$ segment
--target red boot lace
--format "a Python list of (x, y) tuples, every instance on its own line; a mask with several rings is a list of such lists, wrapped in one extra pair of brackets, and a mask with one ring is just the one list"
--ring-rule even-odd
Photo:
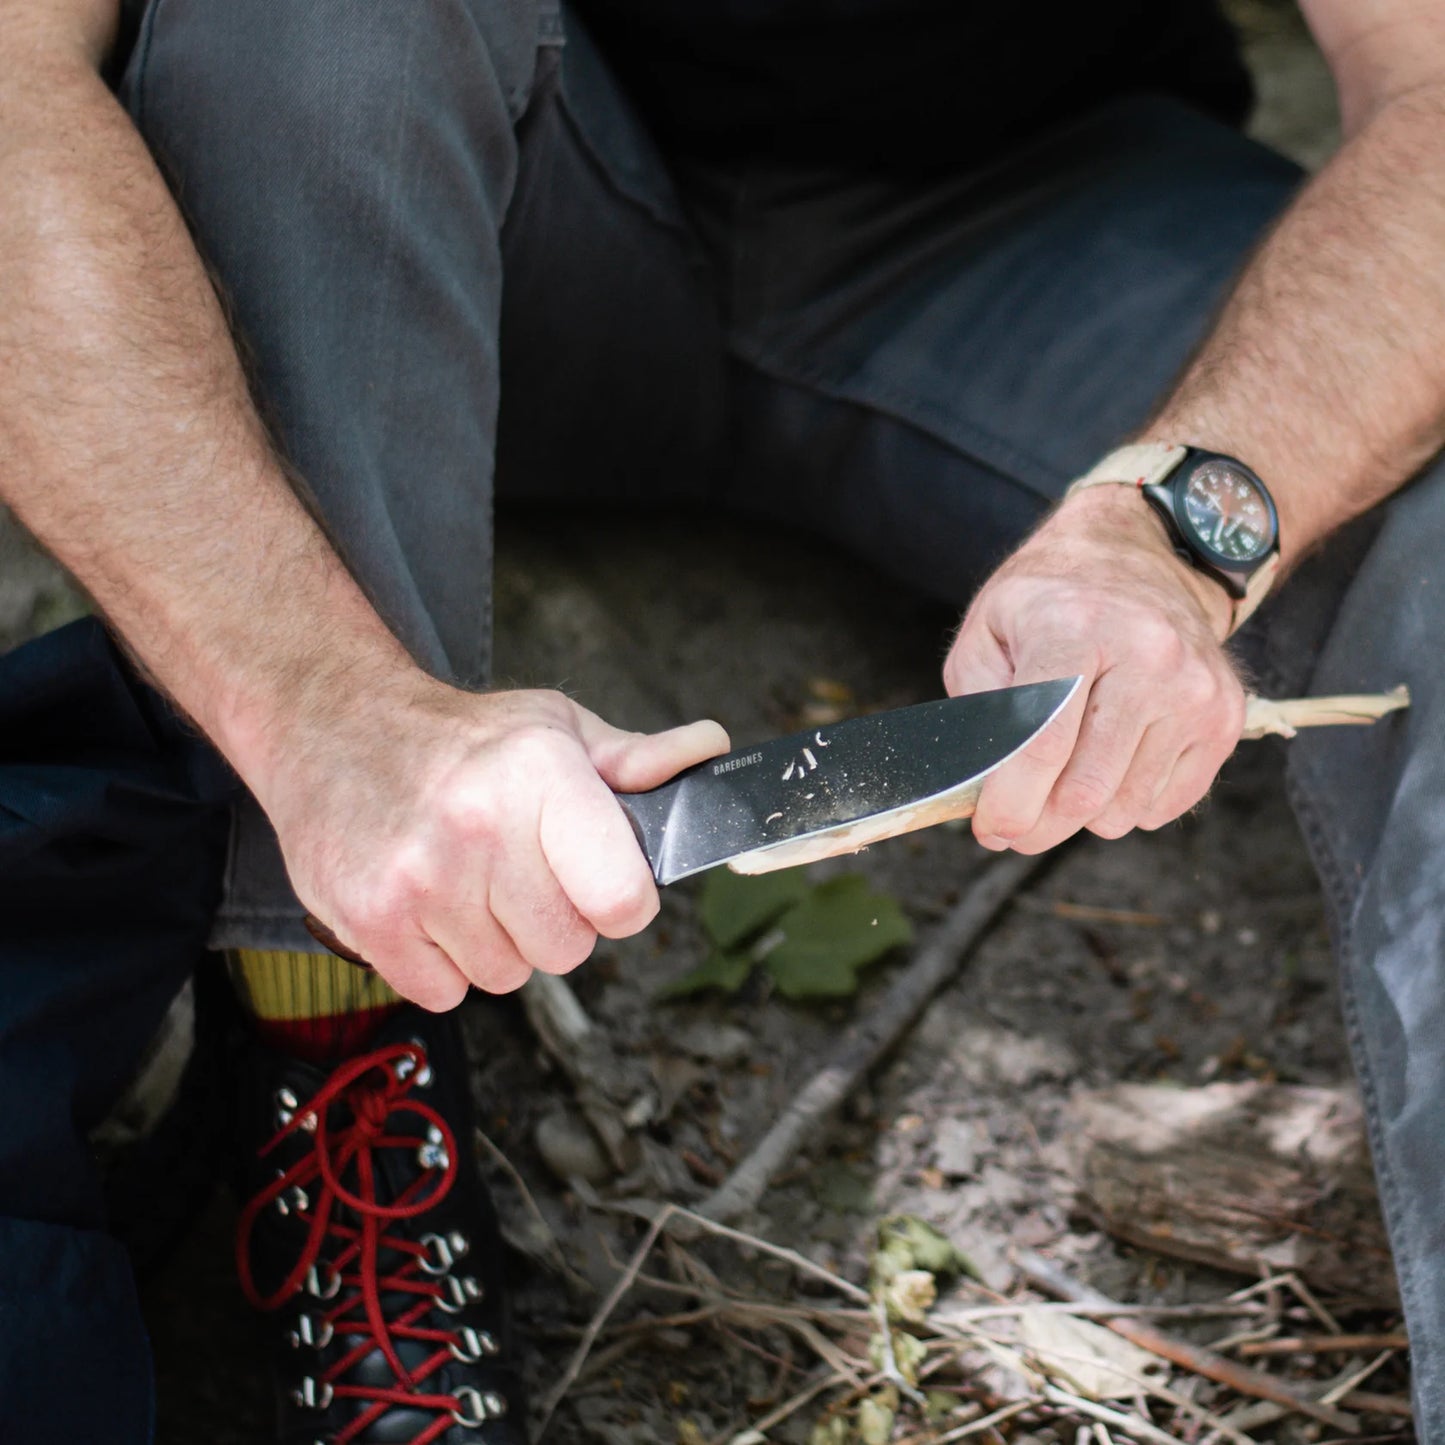
[[(409, 1092), (427, 1060), (419, 1044), (397, 1044), (358, 1057), (337, 1068), (312, 1098), (299, 1104), (289, 1122), (258, 1152), (263, 1158), (299, 1131), (313, 1133), (313, 1148), (248, 1202), (240, 1219), (237, 1240), (237, 1269), (245, 1296), (257, 1309), (275, 1310), (294, 1297), (314, 1271), (328, 1271), (326, 1296), (335, 1300), (320, 1318), (352, 1346), (318, 1378), (336, 1398), (364, 1401), (368, 1405), (334, 1437), (335, 1445), (350, 1445), (393, 1407), (437, 1413), (437, 1419), (411, 1438), (410, 1445), (429, 1445), (461, 1419), (465, 1403), (456, 1394), (429, 1392), (425, 1384), (463, 1342), (459, 1331), (428, 1327), (423, 1321), (447, 1294), (444, 1278), (424, 1272), (427, 1246), (387, 1230), (387, 1224), (423, 1214), (443, 1200), (456, 1178), (457, 1142), (446, 1120)], [(249, 1260), (251, 1232), (259, 1215), (281, 1198), (302, 1200), (296, 1189), (307, 1191), (296, 1212), (308, 1222), (308, 1236), (293, 1269), (273, 1293), (264, 1296), (254, 1283)], [(446, 1163), (427, 1167), (388, 1205), (377, 1200), (374, 1152), (392, 1147), (417, 1152), (419, 1139), (387, 1133), (389, 1119), (400, 1112), (413, 1115), (440, 1132)], [(341, 1383), (346, 1373), (375, 1349), (381, 1349), (396, 1380), (391, 1388)], [(396, 1348), (402, 1340), (432, 1342), (438, 1348), (409, 1371)], [(382, 1294), (411, 1296), (415, 1301), (388, 1318), (383, 1306)], [(352, 1121), (333, 1133), (327, 1113), (340, 1102)], [(382, 1275), (378, 1262), (380, 1251), (392, 1251), (403, 1263)], [(354, 1213), (359, 1228), (332, 1218), (338, 1202)], [(324, 1260), (321, 1253), (328, 1240), (338, 1249)]]

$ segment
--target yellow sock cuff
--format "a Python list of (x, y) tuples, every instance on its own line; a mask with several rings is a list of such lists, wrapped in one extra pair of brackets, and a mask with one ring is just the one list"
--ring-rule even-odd
[(230, 955), (230, 972), (241, 1002), (255, 1018), (271, 1021), (305, 1020), (385, 1008), (402, 1003), (402, 999), (378, 974), (333, 955), (281, 950), (237, 950)]

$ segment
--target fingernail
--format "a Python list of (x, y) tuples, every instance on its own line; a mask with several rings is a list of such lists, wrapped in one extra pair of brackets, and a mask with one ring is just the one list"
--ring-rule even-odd
[(992, 851), (1006, 851), (1009, 846), (1008, 840), (993, 834), (979, 836), (976, 840), (981, 846)]

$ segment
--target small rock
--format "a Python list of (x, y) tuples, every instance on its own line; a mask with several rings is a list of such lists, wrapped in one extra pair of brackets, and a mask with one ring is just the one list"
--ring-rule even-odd
[(933, 1160), (937, 1168), (946, 1176), (955, 1178), (972, 1176), (976, 1171), (980, 1149), (986, 1142), (977, 1121), (945, 1118), (934, 1127)]
[(738, 1063), (751, 1052), (754, 1042), (752, 1035), (738, 1026), (706, 1019), (698, 1019), (689, 1023), (672, 1035), (669, 1042), (683, 1052), (696, 1059), (723, 1064)]
[(566, 1182), (579, 1177), (589, 1183), (599, 1183), (610, 1178), (613, 1171), (602, 1147), (589, 1127), (582, 1121), (562, 1110), (545, 1115), (536, 1125), (535, 1144), (545, 1164), (559, 1180)]

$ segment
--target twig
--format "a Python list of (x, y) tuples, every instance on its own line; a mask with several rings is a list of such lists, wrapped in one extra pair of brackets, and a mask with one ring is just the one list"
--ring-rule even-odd
[(921, 1391), (904, 1377), (898, 1364), (893, 1339), (892, 1327), (888, 1316), (886, 1302), (880, 1297), (873, 1301), (874, 1320), (879, 1338), (882, 1358), (882, 1371), (885, 1377), (898, 1391), (920, 1407), (926, 1407), (926, 1398)]
[(1031, 912), (1048, 915), (1071, 921), (1152, 928), (1162, 926), (1172, 921), (1169, 917), (1157, 913), (1053, 899), (1039, 898), (1029, 895), (1021, 895), (1016, 901), (1019, 906)]
[(1404, 1331), (1376, 1334), (1354, 1334), (1299, 1336), (1269, 1339), (1240, 1344), (1238, 1351), (1241, 1356), (1264, 1356), (1342, 1352), (1385, 1349), (1396, 1350), (1409, 1349), (1409, 1339)]
[(1098, 1404), (1066, 1391), (1050, 1383), (1043, 1388), (1044, 1397), (1050, 1402), (1116, 1429), (1136, 1439), (1152, 1442), (1152, 1445), (1182, 1445), (1178, 1438), (1166, 1432), (1139, 1416), (1131, 1416)]
[(1288, 1277), (1288, 1287), (1331, 1335), (1339, 1335), (1343, 1333), (1342, 1328), (1329, 1312), (1323, 1306), (1298, 1274), (1292, 1273)]
[(692, 1225), (697, 1230), (713, 1234), (775, 1257), (829, 1284), (834, 1290), (867, 1307), (871, 1307), (871, 1297), (867, 1291), (791, 1249), (777, 1245), (717, 1220), (675, 1204), (660, 1204), (649, 1200), (606, 1201), (580, 1181), (574, 1181), (573, 1188), (588, 1206), (606, 1212), (627, 1214), (652, 1219), (659, 1213), (667, 1213), (670, 1225), (673, 1219)]
[(946, 1321), (971, 1321), (999, 1317), (1013, 1317), (1025, 1313), (1042, 1312), (1061, 1313), (1092, 1319), (1111, 1317), (1137, 1317), (1186, 1320), (1256, 1316), (1263, 1311), (1251, 1302), (1241, 1304), (1137, 1305), (1112, 1303), (1099, 1304), (1079, 1302), (1046, 1302), (1020, 1300), (1006, 1304), (953, 1309), (938, 1317)]
[(1008, 854), (991, 863), (962, 899), (930, 933), (910, 964), (897, 976), (880, 1001), (848, 1029), (823, 1066), (816, 1071), (770, 1129), (721, 1186), (699, 1206), (699, 1213), (713, 1220), (731, 1220), (755, 1206), (779, 1171), (794, 1161), (807, 1140), (914, 1021), (931, 998), (960, 968), (968, 951), (1012, 895), (1040, 867), (1047, 855)]
[(494, 1162), (504, 1171), (519, 1194), (527, 1211), (538, 1227), (545, 1242), (544, 1252), (548, 1262), (576, 1287), (586, 1292), (591, 1289), (589, 1281), (570, 1266), (553, 1230), (546, 1219), (522, 1176), (505, 1153), (479, 1126), (475, 1128), (476, 1137)]
[(1344, 1397), (1340, 1403), (1352, 1409), (1365, 1413), (1385, 1414), (1402, 1418), (1413, 1418), (1413, 1408), (1410, 1400), (1405, 1397), (1383, 1395), (1357, 1390)]
[(538, 1442), (543, 1438), (557, 1407), (577, 1378), (601, 1330), (614, 1309), (633, 1284), (647, 1257), (671, 1216), (673, 1206), (665, 1206), (658, 1212), (642, 1242), (635, 1251), (628, 1265), (590, 1322), (565, 1371), (545, 1402), (542, 1422), (537, 1432)]
[(1024, 1400), (1011, 1403), (977, 1419), (959, 1426), (939, 1436), (933, 1441), (933, 1445), (949, 1445), (991, 1428), (1036, 1406), (1036, 1401)]
[[(1146, 1350), (1238, 1392), (1281, 1405), (1320, 1420), (1345, 1433), (1358, 1433), (1358, 1423), (1351, 1416), (1313, 1399), (1296, 1386), (1157, 1330), (1147, 1323), (1119, 1317), (1104, 1319), (1105, 1326)], [(1076, 1282), (1052, 1263), (1033, 1253), (1021, 1253), (1015, 1262), (1026, 1279), (1051, 1295), (1084, 1302), (1104, 1303), (1107, 1297)]]
[(720, 1437), (720, 1442), (734, 1438), (736, 1433), (753, 1434), (762, 1434), (791, 1416), (825, 1390), (848, 1381), (835, 1373), (826, 1373), (754, 1423), (746, 1432), (738, 1432)]
[(1369, 725), (1390, 712), (1410, 706), (1409, 690), (1401, 684), (1387, 693), (1274, 700), (1251, 696), (1247, 699), (1246, 718), (1241, 738), (1255, 738), (1270, 734), (1291, 738), (1299, 728), (1342, 724)]
[(1319, 1398), (1323, 1404), (1333, 1404), (1347, 1396), (1391, 1359), (1396, 1352), (1386, 1348), (1373, 1361), (1354, 1372), (1345, 1380), (1334, 1386)]

